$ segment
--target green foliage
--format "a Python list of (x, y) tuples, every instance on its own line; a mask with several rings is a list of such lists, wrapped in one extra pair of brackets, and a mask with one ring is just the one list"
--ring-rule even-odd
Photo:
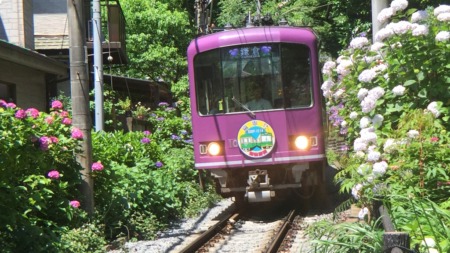
[(121, 4), (127, 24), (127, 53), (130, 63), (119, 71), (129, 76), (140, 78), (148, 78), (154, 81), (177, 82), (182, 76), (186, 74), (186, 67), (185, 52), (188, 44), (193, 37), (194, 33), (194, 27), (189, 23), (190, 19), (186, 10), (179, 7), (186, 6), (184, 2), (175, 3), (175, 1), (167, 3), (153, 0), (149, 1), (145, 0), (121, 0)]
[(87, 252), (98, 253), (105, 252), (105, 246), (107, 243), (104, 237), (104, 234), (102, 230), (102, 225), (89, 223), (84, 223), (81, 227), (72, 229), (67, 229), (63, 233), (61, 237), (60, 244), (60, 248), (63, 252), (72, 253), (83, 253)]
[(213, 195), (202, 191), (196, 181), (198, 176), (194, 168), (190, 119), (186, 116), (179, 116), (177, 112), (185, 108), (182, 103), (177, 109), (171, 107), (166, 103), (160, 103), (159, 108), (149, 117), (153, 128), (142, 132), (133, 132), (125, 133), (119, 132), (107, 133), (101, 132), (93, 134), (94, 160), (103, 162), (105, 170), (94, 172), (95, 184), (95, 198), (99, 219), (105, 226), (106, 235), (110, 239), (124, 237), (128, 240), (139, 239), (151, 239), (173, 219), (191, 215), (215, 201)]
[(7, 105), (0, 101), (0, 206), (0, 243), (3, 251), (26, 252), (58, 252), (56, 243), (61, 232), (59, 227), (75, 225), (74, 209), (69, 205), (69, 201), (78, 199), (83, 204), (77, 189), (80, 182), (80, 172), (81, 168), (76, 161), (74, 154), (79, 148), (79, 140), (71, 137), (72, 128), (68, 121), (62, 121), (70, 119), (70, 115), (61, 109), (55, 108), (48, 114), (32, 108), (24, 110), (11, 104)]
[(369, 224), (364, 222), (344, 223), (337, 223), (327, 220), (322, 220), (307, 228), (307, 233), (313, 238), (319, 238), (311, 242), (314, 248), (314, 252), (325, 252), (329, 253), (346, 252), (350, 253), (353, 252), (378, 253), (383, 251), (382, 231), (378, 230), (381, 220), (374, 221)]
[[(373, 201), (380, 201), (391, 211), (397, 231), (405, 231), (409, 233), (414, 244), (421, 244), (426, 238), (434, 240), (435, 245), (421, 246), (423, 251), (428, 248), (444, 252), (450, 251), (449, 231), (447, 225), (450, 218), (448, 195), (448, 186), (450, 179), (449, 159), (450, 153), (449, 116), (450, 102), (448, 64), (450, 53), (449, 39), (441, 35), (448, 31), (448, 22), (440, 20), (434, 13), (435, 9), (429, 8), (426, 17), (413, 10), (399, 10), (388, 19), (393, 21), (376, 34), (376, 42), (371, 45), (366, 37), (358, 37), (352, 40), (348, 49), (342, 53), (337, 63), (330, 61), (325, 63), (323, 70), (325, 80), (322, 89), (328, 101), (330, 121), (346, 139), (349, 149), (348, 155), (338, 159), (340, 163), (346, 163), (335, 179), (341, 182), (341, 191), (351, 193), (359, 206), (373, 209)], [(338, 238), (331, 243), (341, 243), (343, 238)], [(410, 23), (403, 20), (411, 20), (416, 23)]]

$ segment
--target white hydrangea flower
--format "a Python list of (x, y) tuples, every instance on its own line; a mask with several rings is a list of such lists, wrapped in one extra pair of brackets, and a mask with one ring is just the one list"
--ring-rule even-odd
[(361, 209), (358, 214), (358, 218), (361, 220), (365, 219), (365, 218), (368, 214), (369, 213), (369, 209), (366, 207), (365, 207)]
[(381, 50), (385, 45), (384, 43), (380, 42), (376, 42), (371, 46), (370, 51), (371, 51), (375, 52)]
[(335, 97), (336, 99), (341, 97), (345, 92), (345, 90), (343, 89), (338, 89), (333, 95), (334, 99)]
[(371, 172), (372, 169), (370, 165), (368, 164), (362, 164), (356, 169), (357, 173), (361, 175), (365, 175)]
[(441, 114), (439, 110), (439, 106), (437, 102), (433, 101), (435, 102), (431, 102), (427, 107), (427, 110), (431, 112), (434, 116), (436, 118), (438, 118), (440, 115)]
[(339, 64), (343, 61), (346, 60), (350, 60), (348, 56), (340, 55), (342, 56), (340, 56), (336, 59), (336, 63)]
[(369, 44), (369, 40), (365, 37), (357, 37), (353, 39), (352, 40), (350, 43), (350, 48), (356, 49), (360, 49), (365, 47), (365, 46)]
[(376, 114), (372, 119), (372, 123), (376, 128), (380, 127), (384, 119), (384, 117), (380, 114)]
[(377, 64), (377, 65), (371, 68), (371, 70), (374, 70), (376, 72), (381, 72), (385, 71), (388, 67), (388, 65), (383, 63), (379, 64)]
[(440, 31), (436, 36), (436, 38), (435, 36), (436, 41), (444, 42), (449, 40), (450, 38), (450, 32), (446, 31)]
[(365, 153), (362, 151), (358, 151), (355, 153), (355, 157), (360, 158), (364, 158), (365, 157)]
[(419, 136), (419, 132), (416, 130), (409, 130), (407, 134), (408, 138), (414, 139), (415, 138)]
[(406, 88), (404, 86), (400, 85), (396, 86), (395, 86), (392, 91), (395, 96), (400, 96), (404, 95)]
[(384, 89), (382, 87), (378, 86), (374, 88), (373, 88), (368, 92), (368, 96), (372, 96), (377, 99), (381, 98), (385, 93)]
[(401, 21), (397, 22), (394, 22), (387, 25), (386, 28), (389, 29), (389, 28), (396, 34), (401, 35), (406, 33), (411, 30), (412, 26), (412, 25), (410, 22), (406, 21)]
[(401, 11), (406, 9), (408, 5), (408, 1), (406, 0), (394, 0), (393, 2), (392, 0), (390, 7), (391, 5), (391, 8), (395, 11), (393, 12)]
[(362, 102), (361, 100), (361, 109), (363, 113), (368, 113), (372, 111), (376, 106), (377, 99), (375, 97), (371, 96), (366, 96)]
[(361, 129), (365, 129), (365, 128), (369, 127), (370, 123), (371, 123), (371, 119), (369, 117), (365, 116), (364, 117), (360, 119), (360, 124), (359, 124)]
[(370, 152), (376, 151), (377, 147), (376, 145), (370, 145), (367, 150)]
[(345, 127), (349, 124), (344, 120), (343, 120), (340, 125), (341, 127)]
[(361, 88), (358, 92), (357, 96), (360, 101), (361, 101), (366, 97), (368, 93), (368, 89), (364, 88)]
[(356, 138), (354, 141), (354, 151), (365, 151), (367, 148), (367, 143), (362, 140), (362, 138)]
[(422, 240), (421, 245), (426, 246), (432, 248), (436, 247), (436, 243), (434, 239), (430, 237), (425, 237), (423, 241)]
[(387, 8), (385, 8), (381, 10), (377, 16), (377, 20), (382, 24), (389, 20), (395, 13), (394, 9), (391, 7)]
[(396, 142), (395, 140), (390, 138), (386, 140), (383, 146), (383, 150), (387, 153), (392, 153), (390, 152), (395, 151), (396, 147)]
[(439, 21), (444, 22), (450, 21), (450, 13), (442, 13), (438, 15), (437, 18)]
[(393, 36), (394, 35), (394, 31), (390, 28), (385, 27), (385, 28), (380, 29), (375, 35), (375, 41), (377, 42), (381, 42), (385, 39)]
[[(415, 36), (425, 36), (429, 34), (429, 30), (428, 26), (424, 25), (419, 25), (415, 27), (412, 31), (412, 35)], [(450, 15), (449, 16), (450, 18)]]
[(349, 116), (349, 118), (353, 120), (357, 118), (358, 117), (358, 113), (354, 111), (352, 111)]
[(333, 61), (326, 61), (322, 69), (322, 73), (327, 75), (331, 75), (334, 68), (335, 70), (336, 66), (336, 63)]
[(378, 58), (375, 56), (364, 56), (363, 59), (365, 62), (369, 64), (376, 60)]
[(450, 5), (440, 5), (434, 9), (434, 15), (437, 17), (439, 14), (446, 13), (450, 12)]
[[(361, 136), (369, 132), (375, 132), (375, 128), (371, 126), (368, 127), (364, 128), (363, 127), (360, 131), (360, 134)], [(370, 121), (370, 118), (369, 119)]]
[(362, 141), (366, 143), (366, 144), (370, 144), (371, 143), (376, 144), (377, 136), (377, 134), (373, 132), (368, 132), (361, 135), (361, 137)]
[(381, 157), (381, 153), (377, 151), (370, 151), (368, 154), (367, 161), (371, 162), (375, 162), (379, 161), (380, 157)]
[(377, 75), (375, 71), (371, 69), (367, 69), (363, 71), (362, 71), (358, 77), (358, 80), (361, 82), (368, 83), (372, 81), (376, 76)]
[(384, 161), (380, 161), (382, 162), (378, 162), (373, 165), (373, 172), (375, 176), (380, 176), (385, 174), (388, 167), (388, 164)]
[(352, 194), (353, 196), (357, 201), (360, 197), (360, 191), (362, 190), (363, 186), (362, 184), (358, 184), (353, 187), (352, 188)]
[(350, 73), (351, 72), (350, 68), (353, 64), (354, 63), (350, 60), (342, 60), (337, 67), (336, 70), (338, 74), (344, 76)]
[(419, 10), (412, 14), (411, 18), (411, 22), (415, 23), (419, 23), (418, 22), (426, 20), (428, 18), (428, 14), (427, 11), (423, 10)]
[(331, 80), (330, 79), (326, 80), (322, 85), (321, 88), (323, 91), (328, 90), (329, 90), (336, 84)]

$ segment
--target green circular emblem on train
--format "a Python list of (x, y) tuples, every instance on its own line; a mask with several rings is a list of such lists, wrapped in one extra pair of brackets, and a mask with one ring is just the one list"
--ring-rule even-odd
[(259, 120), (253, 120), (245, 123), (240, 129), (238, 133), (238, 144), (241, 151), (246, 155), (253, 158), (260, 158), (265, 156), (269, 154), (272, 150), (275, 144), (275, 135), (273, 130), (271, 126), (267, 123), (263, 121)]

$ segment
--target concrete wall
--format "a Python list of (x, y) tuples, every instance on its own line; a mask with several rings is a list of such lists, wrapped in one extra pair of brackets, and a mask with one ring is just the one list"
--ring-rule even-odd
[(25, 109), (33, 107), (41, 111), (46, 110), (47, 106), (46, 90), (45, 77), (44, 73), (36, 70), (19, 65), (4, 61), (0, 61), (0, 69), (3, 71), (0, 71), (0, 82), (6, 82), (15, 85), (16, 91), (16, 104), (20, 107)]
[(0, 38), (11, 43), (19, 46), (28, 48), (34, 50), (34, 34), (33, 11), (33, 2), (29, 0), (0, 0), (0, 14), (1, 18), (0, 23)]

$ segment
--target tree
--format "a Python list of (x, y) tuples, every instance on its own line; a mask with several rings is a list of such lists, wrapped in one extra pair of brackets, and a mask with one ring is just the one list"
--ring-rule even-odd
[(191, 23), (190, 16), (181, 1), (169, 1), (170, 4), (154, 0), (121, 0), (121, 4), (126, 21), (127, 37), (127, 52), (129, 59), (129, 64), (118, 71), (129, 76), (137, 78), (145, 78), (155, 81), (163, 81), (168, 83), (177, 82), (181, 77), (187, 73), (186, 54), (186, 49), (188, 44), (193, 37), (195, 29)]
[[(320, 36), (322, 53), (336, 57), (339, 52), (347, 46), (351, 39), (362, 33), (371, 34), (371, 0), (351, 0), (347, 1), (335, 0), (292, 0), (288, 1), (270, 0), (261, 1), (261, 14), (270, 13), (276, 24), (284, 17), (289, 23), (289, 25), (298, 26), (308, 26), (313, 28)], [(236, 27), (240, 27), (245, 26), (245, 16), (250, 12), (254, 17), (257, 13), (255, 0), (219, 0), (218, 7), (219, 11), (212, 13), (218, 13), (216, 20), (219, 26), (223, 26), (228, 23)], [(424, 8), (429, 5), (435, 5), (445, 1), (419, 0), (411, 0), (409, 4), (410, 7), (419, 9)]]

